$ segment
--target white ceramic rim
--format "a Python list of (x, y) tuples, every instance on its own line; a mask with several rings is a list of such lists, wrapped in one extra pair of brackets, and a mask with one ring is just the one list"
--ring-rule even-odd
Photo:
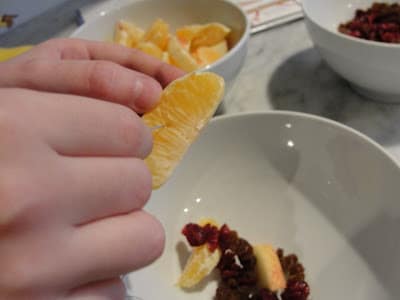
[(235, 113), (227, 115), (222, 115), (214, 117), (211, 121), (212, 123), (217, 122), (223, 121), (227, 119), (234, 119), (247, 118), (253, 116), (264, 116), (266, 117), (275, 115), (293, 117), (297, 117), (311, 120), (323, 123), (330, 126), (337, 128), (337, 129), (346, 131), (354, 134), (366, 142), (370, 144), (393, 163), (400, 171), (400, 162), (397, 161), (392, 154), (391, 154), (381, 145), (366, 135), (346, 125), (330, 119), (315, 115), (306, 113), (292, 111), (280, 110), (276, 110), (272, 111), (268, 111), (260, 112), (261, 111)]
[[(237, 10), (241, 15), (245, 23), (244, 31), (239, 40), (233, 48), (229, 49), (228, 53), (226, 54), (220, 59), (213, 63), (208, 65), (202, 68), (197, 71), (202, 71), (207, 70), (214, 67), (217, 67), (233, 56), (235, 51), (239, 48), (244, 47), (246, 43), (250, 36), (250, 32), (251, 28), (249, 20), (247, 15), (241, 7), (235, 3), (231, 1), (227, 0), (218, 0), (223, 2)], [(113, 2), (117, 2), (119, 9), (137, 2), (145, 1), (147, 0), (138, 0), (134, 1), (126, 1), (119, 3), (119, 1), (115, 1), (107, 2), (95, 8), (84, 17), (87, 18), (87, 22), (72, 32), (69, 36), (76, 38), (76, 35), (79, 34), (83, 27), (84, 26), (89, 24), (102, 17), (99, 14), (99, 12), (105, 9), (110, 9), (109, 5)]]
[[(321, 29), (326, 32), (339, 38), (341, 38), (358, 43), (361, 45), (366, 45), (379, 47), (393, 49), (400, 49), (400, 44), (388, 43), (373, 41), (357, 38), (338, 32), (329, 30), (322, 26), (311, 17), (306, 8), (307, 4), (305, 4), (306, 0), (304, 0), (301, 4), (303, 11), (304, 15), (306, 16), (308, 20)], [(321, 0), (308, 0), (309, 1), (323, 1)]]

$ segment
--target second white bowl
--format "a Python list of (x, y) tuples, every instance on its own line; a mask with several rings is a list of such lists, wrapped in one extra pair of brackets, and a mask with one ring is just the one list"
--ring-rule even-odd
[[(327, 63), (340, 75), (349, 81), (354, 89), (366, 97), (379, 101), (396, 103), (400, 103), (400, 45), (383, 43), (364, 40), (351, 37), (338, 32), (338, 27), (340, 23), (344, 23), (352, 19), (357, 8), (365, 9), (369, 7), (373, 4), (374, 0), (302, 0), (308, 30), (315, 45)], [(394, 3), (399, 2), (394, 0), (388, 0), (387, 3)]]

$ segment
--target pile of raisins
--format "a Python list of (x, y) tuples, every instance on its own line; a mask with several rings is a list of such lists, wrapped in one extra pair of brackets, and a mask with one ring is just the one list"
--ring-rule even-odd
[(357, 38), (381, 42), (392, 43), (400, 43), (400, 5), (396, 3), (392, 4), (382, 3), (374, 3), (368, 10), (357, 10), (353, 19), (345, 24), (341, 24), (338, 29), (340, 32)]
[[(220, 274), (220, 279), (214, 300), (243, 300), (247, 299), (260, 300), (278, 300), (277, 295), (266, 289), (257, 287), (256, 260), (252, 246), (244, 239), (239, 237), (236, 231), (230, 230), (228, 226), (224, 224), (218, 231), (218, 228), (209, 224), (202, 226), (191, 223), (185, 226), (182, 231), (191, 246), (199, 246), (207, 243), (211, 251), (215, 250), (217, 246), (221, 249), (222, 255), (217, 267)], [(278, 249), (277, 253), (287, 280), (287, 286), (281, 295), (281, 300), (307, 300), (310, 293), (310, 289), (305, 279), (304, 268), (295, 254), (284, 255), (283, 249)]]

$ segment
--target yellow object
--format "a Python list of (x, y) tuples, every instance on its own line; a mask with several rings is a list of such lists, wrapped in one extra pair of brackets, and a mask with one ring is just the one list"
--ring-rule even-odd
[(217, 265), (221, 257), (221, 250), (218, 248), (212, 252), (208, 249), (208, 244), (203, 245), (198, 247), (193, 248), (191, 255), (188, 260), (186, 264), (182, 274), (178, 282), (178, 285), (183, 288), (191, 288), (198, 284), (201, 280), (212, 272)]
[(202, 218), (204, 219), (199, 219), (201, 220), (197, 223), (202, 227), (203, 227), (208, 224), (209, 224), (218, 228), (219, 226), (217, 222), (213, 219), (209, 218)]
[(187, 72), (190, 72), (195, 70), (199, 68), (199, 66), (196, 61), (190, 54), (175, 37), (171, 37), (171, 38), (168, 45), (168, 51), (171, 63), (177, 67)]
[(2, 62), (8, 60), (25, 52), (31, 49), (33, 47), (29, 45), (25, 45), (27, 46), (23, 46), (11, 48), (0, 48), (0, 62)]
[(161, 19), (157, 19), (150, 27), (143, 37), (143, 40), (151, 42), (157, 45), (160, 49), (164, 50), (167, 48), (169, 37), (169, 24), (168, 24)]
[(202, 28), (204, 28), (204, 26), (202, 25), (189, 25), (178, 28), (176, 31), (176, 35), (179, 40), (186, 44), (186, 43), (190, 43), (191, 41)]
[(228, 47), (227, 42), (225, 39), (213, 46), (205, 47), (199, 47), (193, 54), (194, 57), (196, 57), (197, 61), (200, 66), (205, 66), (210, 64), (216, 61), (222, 57), (228, 52)]
[(286, 281), (279, 258), (275, 250), (272, 246), (268, 245), (254, 245), (253, 248), (254, 254), (257, 260), (256, 268), (260, 286), (268, 289), (274, 292), (286, 288)]
[[(203, 245), (198, 247), (194, 247), (190, 256), (186, 264), (179, 280), (178, 285), (183, 288), (189, 288), (193, 287), (201, 281), (205, 277), (210, 274), (217, 265), (220, 259), (222, 254), (219, 248), (212, 252), (208, 248), (208, 244)], [(218, 225), (214, 219), (206, 218), (199, 221), (199, 226), (204, 226), (208, 224), (218, 227)]]
[(231, 30), (223, 24), (217, 23), (210, 23), (202, 27), (195, 35), (191, 41), (190, 49), (193, 51), (202, 46), (212, 46), (220, 42), (225, 39)]
[(165, 51), (164, 51), (162, 55), (162, 61), (166, 62), (164, 63), (172, 64), (170, 58), (169, 53)]
[(153, 43), (149, 42), (139, 42), (139, 44), (135, 47), (138, 49), (150, 55), (159, 59), (163, 59), (164, 54), (163, 53), (163, 52), (158, 46)]
[(140, 28), (138, 27), (134, 24), (124, 20), (119, 20), (121, 21), (118, 21), (115, 28), (114, 37), (114, 41), (119, 44), (129, 47), (135, 47), (143, 37), (144, 35), (144, 31)]
[(153, 128), (153, 149), (151, 153), (145, 161), (151, 172), (153, 177), (153, 188), (155, 189), (161, 186), (171, 175), (173, 171), (191, 144), (198, 135), (200, 131), (208, 122), (215, 112), (222, 98), (224, 90), (224, 81), (222, 77), (210, 72), (204, 72), (202, 73), (192, 73), (174, 81), (163, 90), (161, 97), (160, 102), (156, 108), (143, 116), (143, 120), (149, 127)]

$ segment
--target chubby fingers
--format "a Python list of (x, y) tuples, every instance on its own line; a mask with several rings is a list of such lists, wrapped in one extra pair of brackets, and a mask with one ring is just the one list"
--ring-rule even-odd
[(18, 111), (18, 120), (24, 124), (28, 130), (32, 131), (56, 152), (64, 156), (83, 157), (98, 156), (115, 157), (119, 156), (144, 158), (150, 153), (152, 146), (152, 140), (151, 131), (137, 114), (129, 108), (104, 101), (83, 97), (50, 93), (43, 93), (25, 90), (18, 90), (18, 97), (13, 93), (15, 89), (5, 89), (2, 106), (8, 106), (8, 109)]
[(74, 233), (70, 241), (70, 246), (68, 256), (76, 258), (73, 262), (65, 262), (62, 267), (64, 271), (64, 282), (69, 282), (72, 286), (109, 279), (129, 272), (147, 265), (160, 256), (163, 250), (165, 238), (163, 229), (161, 225), (155, 218), (143, 211), (139, 210), (128, 214), (103, 219), (87, 224), (80, 226)]
[(150, 172), (142, 160), (134, 158), (79, 158), (64, 157), (62, 166), (64, 173), (63, 184), (74, 188), (67, 191), (62, 195), (63, 201), (61, 201), (54, 206), (54, 210), (62, 210), (64, 220), (58, 220), (77, 226), (95, 221), (106, 217), (124, 214), (141, 209), (149, 199), (151, 191), (152, 181)]
[(174, 80), (184, 75), (184, 71), (163, 62), (136, 49), (127, 48), (113, 43), (109, 43), (79, 39), (54, 39), (43, 44), (44, 48), (57, 49), (51, 53), (57, 52), (58, 58), (70, 60), (73, 59), (96, 60), (104, 60), (111, 61), (131, 69), (136, 70), (154, 78), (164, 87)]
[(128, 106), (137, 112), (142, 113), (147, 111), (154, 107), (158, 102), (162, 89), (160, 83), (153, 78), (144, 74), (130, 69), (111, 61), (99, 60), (75, 60), (35, 59), (15, 66), (8, 65), (7, 77), (3, 81), (3, 86), (11, 87), (16, 86), (24, 88), (59, 93), (80, 95), (114, 102)]
[(118, 276), (117, 278), (86, 284), (84, 286), (76, 288), (69, 292), (63, 300), (125, 300), (126, 292), (124, 284), (122, 280)]

